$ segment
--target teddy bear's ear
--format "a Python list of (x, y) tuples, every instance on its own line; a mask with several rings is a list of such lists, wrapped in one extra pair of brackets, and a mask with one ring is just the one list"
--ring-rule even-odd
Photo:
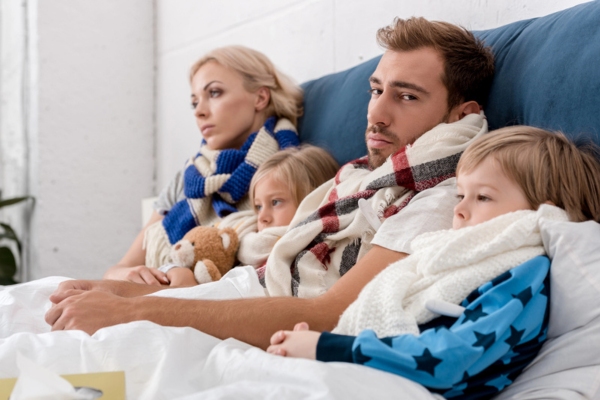
[(220, 234), (221, 240), (222, 238), (223, 247), (225, 250), (229, 247), (231, 243), (231, 239), (228, 233), (224, 232), (221, 232)]

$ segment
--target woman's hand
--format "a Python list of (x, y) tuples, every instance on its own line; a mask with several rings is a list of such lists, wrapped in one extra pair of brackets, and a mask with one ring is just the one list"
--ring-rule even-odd
[(195, 286), (198, 284), (191, 269), (182, 267), (176, 267), (169, 269), (166, 275), (170, 282), (170, 287), (184, 287)]
[(170, 282), (166, 274), (154, 268), (149, 268), (144, 265), (140, 265), (132, 267), (128, 267), (123, 265), (115, 265), (108, 270), (103, 279), (120, 280), (143, 284), (154, 285), (169, 285)]
[(309, 330), (309, 325), (305, 322), (296, 324), (293, 331), (279, 331), (272, 335), (270, 342), (271, 344), (267, 349), (268, 353), (282, 356), (304, 358), (316, 360), (316, 347), (321, 333)]

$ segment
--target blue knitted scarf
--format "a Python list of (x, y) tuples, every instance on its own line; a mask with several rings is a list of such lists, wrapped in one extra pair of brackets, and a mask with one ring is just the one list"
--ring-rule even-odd
[(211, 207), (220, 218), (237, 211), (236, 204), (247, 194), (251, 180), (258, 167), (273, 154), (282, 149), (300, 144), (294, 125), (288, 120), (269, 117), (260, 131), (252, 133), (240, 149), (230, 149), (219, 151), (213, 151), (206, 149), (206, 143), (203, 139), (200, 150), (196, 156), (187, 162), (184, 173), (184, 192), (186, 199), (180, 201), (164, 216), (163, 225), (171, 244), (177, 243), (189, 230), (206, 222), (202, 216), (211, 211), (206, 209)]

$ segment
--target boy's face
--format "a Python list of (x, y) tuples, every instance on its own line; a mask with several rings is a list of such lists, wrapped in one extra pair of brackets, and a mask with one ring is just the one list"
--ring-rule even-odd
[(469, 226), (473, 226), (509, 212), (532, 209), (521, 188), (504, 174), (497, 162), (491, 157), (489, 157), (468, 173), (461, 172), (457, 177), (457, 195), (459, 202), (454, 209), (453, 228), (458, 229)]
[(254, 206), (257, 217), (257, 226), (259, 231), (269, 227), (284, 226), (289, 225), (294, 216), (298, 206), (295, 200), (290, 192), (288, 184), (280, 182), (280, 181), (271, 177), (272, 174), (268, 174), (257, 182), (254, 188)]

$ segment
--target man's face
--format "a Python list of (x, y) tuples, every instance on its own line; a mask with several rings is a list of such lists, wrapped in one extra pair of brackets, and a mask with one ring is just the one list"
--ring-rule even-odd
[(386, 158), (404, 146), (412, 143), (423, 134), (441, 122), (454, 122), (449, 119), (458, 120), (454, 112), (449, 112), (447, 104), (448, 92), (442, 81), (444, 65), (441, 56), (431, 47), (408, 51), (386, 51), (370, 79), (371, 85), (371, 99), (368, 107), (366, 140), (369, 156), (369, 163), (373, 169), (381, 166)]

